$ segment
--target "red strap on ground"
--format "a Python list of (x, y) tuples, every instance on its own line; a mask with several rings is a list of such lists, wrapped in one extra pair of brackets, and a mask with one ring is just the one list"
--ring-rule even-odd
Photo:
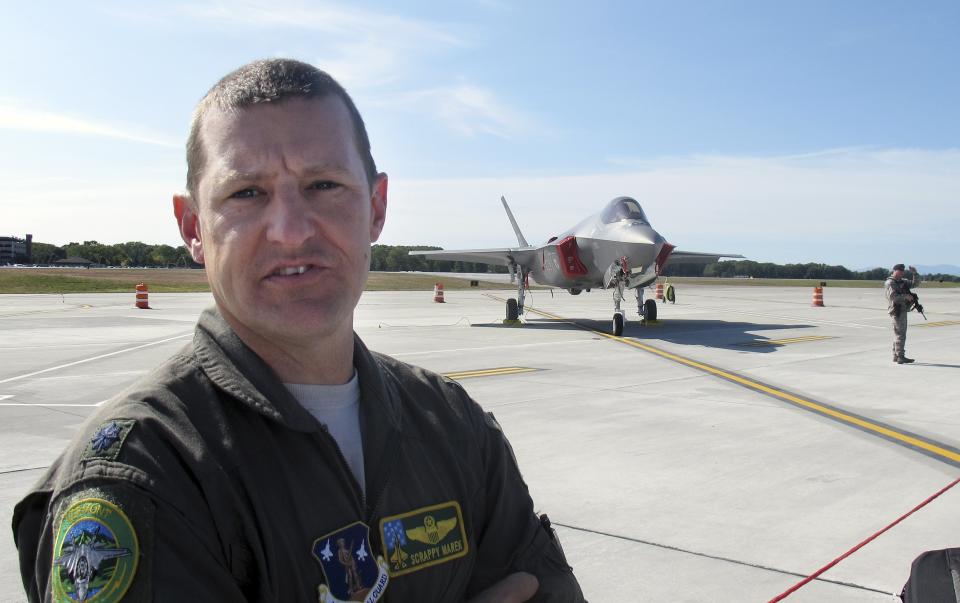
[(768, 603), (774, 603), (782, 600), (805, 585), (812, 581), (867, 544), (905, 519), (956, 485), (960, 482), (960, 478), (958, 478), (888, 525), (861, 542), (823, 567), (796, 584), (786, 591), (769, 601)]

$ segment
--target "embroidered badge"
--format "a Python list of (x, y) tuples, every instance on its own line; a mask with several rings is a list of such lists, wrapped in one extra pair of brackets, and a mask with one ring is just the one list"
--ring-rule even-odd
[(139, 547), (136, 534), (127, 516), (115, 505), (105, 500), (94, 498), (84, 498), (74, 502), (61, 513), (55, 534), (51, 580), (54, 600), (58, 602), (81, 602), (90, 601), (109, 603), (121, 600), (131, 584), (136, 572), (139, 555)]
[(82, 456), (83, 460), (98, 458), (112, 460), (116, 459), (123, 445), (124, 441), (135, 423), (135, 420), (124, 420), (116, 419), (101, 424), (90, 439)]
[(375, 558), (371, 552), (369, 538), (369, 527), (360, 521), (318, 538), (314, 543), (312, 550), (314, 556), (319, 561), (327, 583), (319, 587), (318, 591), (320, 603), (340, 603), (346, 601), (362, 601), (366, 603), (373, 603), (379, 600), (385, 591), (389, 580), (388, 568), (384, 559), (379, 556)]
[(456, 500), (423, 508), (406, 513), (385, 518), (380, 521), (380, 529), (391, 576), (399, 576), (465, 556), (468, 551), (468, 543), (465, 532), (460, 505)]

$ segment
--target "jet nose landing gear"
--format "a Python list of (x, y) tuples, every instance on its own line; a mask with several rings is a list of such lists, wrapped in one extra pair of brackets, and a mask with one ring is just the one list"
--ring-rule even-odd
[(618, 337), (622, 335), (624, 327), (624, 316), (622, 312), (617, 312), (613, 315), (612, 324), (612, 334)]
[(624, 313), (621, 309), (621, 303), (624, 297), (624, 291), (630, 272), (626, 257), (622, 257), (618, 262), (614, 262), (607, 271), (607, 275), (606, 280), (613, 289), (613, 296), (615, 311), (612, 321), (612, 334), (618, 337), (622, 335), (624, 327), (625, 319)]

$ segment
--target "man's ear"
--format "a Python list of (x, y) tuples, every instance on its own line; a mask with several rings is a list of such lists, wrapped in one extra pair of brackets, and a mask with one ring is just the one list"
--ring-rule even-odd
[(199, 264), (204, 264), (204, 258), (200, 224), (197, 209), (187, 194), (178, 194), (173, 196), (173, 206), (180, 233), (188, 251), (195, 262)]
[(371, 218), (370, 241), (374, 242), (378, 240), (384, 226), (386, 214), (387, 201), (388, 178), (386, 173), (379, 173), (372, 188), (371, 195)]

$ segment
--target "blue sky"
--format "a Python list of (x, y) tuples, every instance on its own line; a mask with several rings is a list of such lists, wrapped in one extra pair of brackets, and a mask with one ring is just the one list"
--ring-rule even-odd
[(960, 4), (954, 1), (650, 2), (310, 2), (279, 0), (271, 2), (124, 2), (7, 4), (0, 27), (0, 171), (7, 192), (0, 201), (1, 232), (58, 244), (74, 240), (178, 242), (169, 196), (184, 186), (183, 140), (194, 104), (218, 78), (246, 61), (269, 56), (297, 57), (326, 69), (349, 88), (366, 119), (378, 166), (391, 177), (389, 218), (381, 243), (493, 248), (516, 243), (497, 199), (505, 194), (531, 243), (559, 233), (615, 196), (627, 194), (640, 200), (656, 228), (681, 249), (742, 253), (757, 261), (830, 263), (859, 268), (898, 262), (960, 265), (960, 77)]

